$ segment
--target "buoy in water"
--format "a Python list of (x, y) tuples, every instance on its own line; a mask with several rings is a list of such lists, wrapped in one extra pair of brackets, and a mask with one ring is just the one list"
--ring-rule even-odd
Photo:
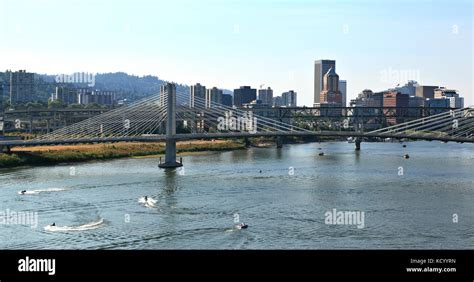
[(405, 144), (404, 143), (403, 148), (406, 148), (408, 146)]

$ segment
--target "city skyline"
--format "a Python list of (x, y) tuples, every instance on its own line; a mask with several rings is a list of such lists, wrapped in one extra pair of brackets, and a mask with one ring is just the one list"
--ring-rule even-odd
[[(2, 0), (0, 4), (0, 35), (7, 42), (0, 47), (0, 66), (6, 69), (26, 69), (31, 72), (55, 74), (83, 71), (102, 73), (120, 71), (138, 75), (155, 75), (166, 80), (192, 85), (197, 82), (230, 90), (242, 85), (258, 86), (264, 84), (279, 94), (293, 88), (299, 95), (299, 105), (312, 106), (314, 89), (313, 74), (315, 60), (330, 59), (338, 62), (338, 73), (348, 83), (347, 101), (353, 99), (365, 88), (377, 91), (403, 85), (411, 78), (423, 85), (441, 85), (458, 90), (466, 100), (466, 105), (474, 104), (472, 71), (472, 6), (469, 1), (443, 2), (432, 5), (428, 2), (413, 3), (408, 1), (383, 3), (372, 1), (355, 2), (347, 1), (336, 3), (325, 1), (314, 3), (303, 1), (255, 2), (241, 1), (225, 4), (214, 1), (196, 3), (185, 1), (152, 3), (147, 1), (113, 3), (104, 1), (99, 4), (88, 1), (74, 2), (75, 13), (90, 15), (91, 21), (71, 21), (65, 6), (56, 1), (14, 1)], [(53, 18), (43, 17), (41, 11), (56, 14)], [(114, 6), (114, 15), (107, 14), (107, 9)], [(156, 13), (164, 10), (177, 11), (173, 13)], [(332, 39), (328, 42), (319, 40), (323, 37)], [(203, 17), (199, 15), (215, 15), (215, 17)], [(188, 42), (194, 42), (197, 47), (190, 46)]]

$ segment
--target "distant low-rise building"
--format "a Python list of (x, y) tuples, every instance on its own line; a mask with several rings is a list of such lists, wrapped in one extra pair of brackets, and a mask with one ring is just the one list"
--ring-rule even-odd
[(91, 104), (95, 104), (102, 105), (111, 106), (115, 104), (115, 100), (116, 93), (112, 91), (105, 91), (86, 89), (87, 88), (83, 89), (79, 89), (77, 90), (78, 104), (86, 105)]
[(78, 91), (76, 88), (63, 86), (57, 86), (55, 89), (55, 93), (53, 93), (52, 97), (52, 101), (59, 101), (65, 105), (74, 104), (78, 104)]

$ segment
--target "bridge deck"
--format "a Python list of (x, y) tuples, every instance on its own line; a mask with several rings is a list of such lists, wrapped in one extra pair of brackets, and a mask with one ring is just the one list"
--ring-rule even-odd
[[(312, 132), (309, 131), (305, 132), (262, 132), (252, 133), (246, 132), (224, 133), (204, 133), (182, 134), (177, 134), (172, 138), (178, 141), (182, 140), (203, 139), (232, 138), (255, 137), (299, 136), (335, 137), (382, 138), (423, 140), (434, 141), (432, 140), (459, 142), (474, 143), (474, 139), (470, 138), (443, 136), (436, 136), (432, 134), (398, 134), (394, 135), (385, 133), (362, 133), (343, 131), (336, 132), (334, 131), (324, 131)], [(132, 142), (149, 142), (166, 141), (166, 135), (145, 135), (143, 136), (136, 136), (114, 137), (108, 138), (104, 137), (56, 140), (10, 140), (0, 141), (0, 146), (28, 146), (51, 145), (76, 144), (81, 143), (104, 143), (125, 141)]]

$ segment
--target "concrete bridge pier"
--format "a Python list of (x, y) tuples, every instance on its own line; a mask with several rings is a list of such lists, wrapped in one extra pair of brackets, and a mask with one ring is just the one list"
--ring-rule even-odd
[(356, 151), (360, 151), (361, 149), (361, 140), (358, 138), (356, 138), (355, 143), (355, 149)]
[(177, 162), (176, 157), (176, 141), (177, 140), (173, 139), (166, 140), (165, 159), (164, 163), (161, 162), (161, 157), (159, 167), (162, 168), (175, 168), (183, 166), (182, 162)]
[(247, 136), (246, 138), (245, 136), (244, 141), (246, 147), (250, 147), (252, 145), (249, 138)]
[(10, 154), (11, 152), (11, 148), (10, 146), (6, 146), (0, 145), (0, 154), (3, 153), (5, 153)]
[(276, 144), (277, 148), (282, 148), (283, 146), (283, 137), (281, 136), (277, 136), (276, 139)]
[(159, 166), (161, 168), (175, 168), (183, 166), (182, 162), (176, 162), (176, 141), (175, 137), (176, 133), (176, 87), (173, 83), (168, 83), (161, 86), (160, 93), (161, 97), (167, 96), (167, 115), (166, 138), (165, 162), (161, 164), (161, 158)]

